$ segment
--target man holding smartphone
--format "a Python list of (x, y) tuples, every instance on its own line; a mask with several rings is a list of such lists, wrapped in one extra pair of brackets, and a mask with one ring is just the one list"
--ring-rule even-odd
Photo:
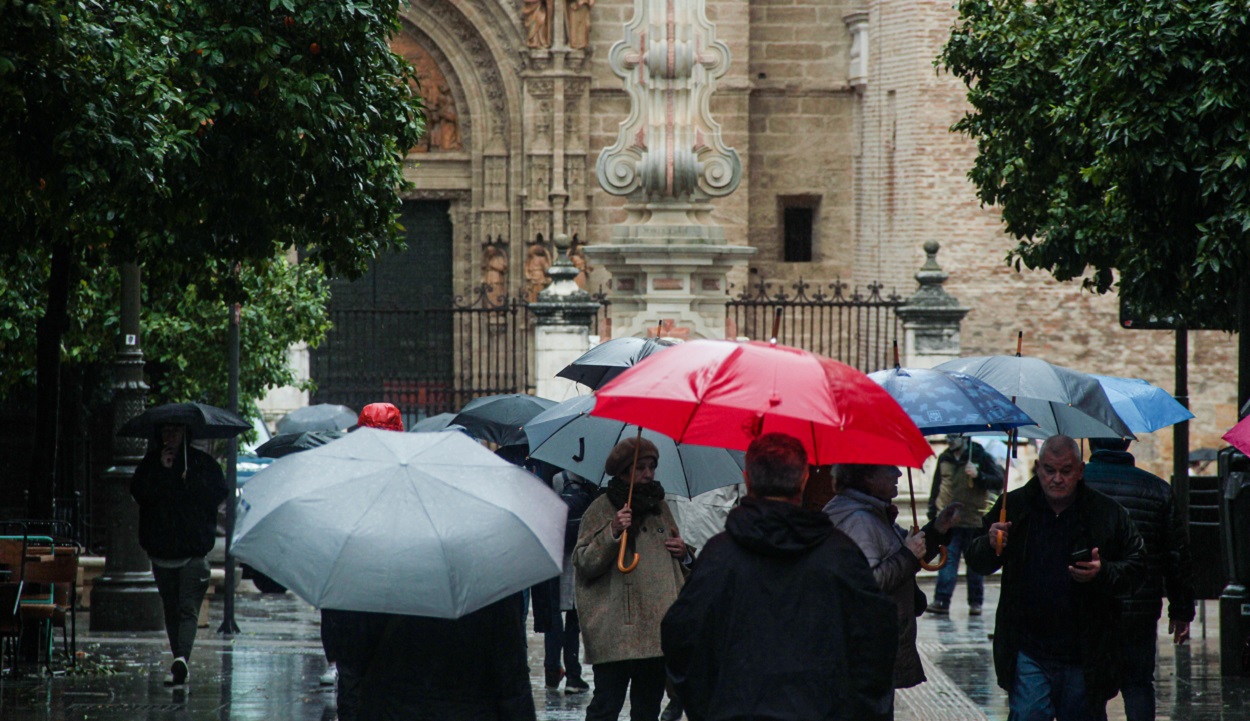
[[(994, 640), (994, 662), (999, 685), (1009, 693), (1009, 721), (1100, 721), (1106, 718), (1105, 704), (1119, 689), (1118, 594), (1131, 593), (1145, 578), (1143, 541), (1125, 510), (1113, 500), (1083, 484), (1084, 465), (1077, 442), (1066, 436), (1053, 436), (1042, 445), (1035, 477), (1021, 488), (999, 498), (985, 518), (982, 534), (974, 539), (967, 554), (969, 566), (983, 575), (1003, 569)], [(999, 523), (1000, 507), (1006, 502), (1007, 520)]]

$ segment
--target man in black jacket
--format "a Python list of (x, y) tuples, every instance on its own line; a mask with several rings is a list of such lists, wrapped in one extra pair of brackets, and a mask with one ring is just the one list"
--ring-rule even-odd
[[(1066, 436), (1053, 436), (1041, 447), (1036, 474), (1024, 487), (1000, 497), (985, 518), (983, 533), (974, 540), (968, 553), (969, 566), (984, 575), (1003, 569), (994, 640), (994, 661), (998, 684), (1009, 692), (1009, 720), (1095, 721), (1105, 718), (1105, 703), (1118, 691), (1119, 671), (1118, 594), (1129, 594), (1139, 586), (1145, 574), (1143, 542), (1125, 510), (1108, 497), (1087, 487), (1082, 480), (1084, 467), (1077, 442)], [(1007, 522), (999, 522), (1000, 507), (1006, 502)]]
[(881, 592), (856, 544), (834, 528), (825, 514), (800, 507), (807, 476), (807, 456), (798, 440), (782, 434), (770, 434), (754, 440), (747, 452), (745, 476), (749, 496), (727, 516), (726, 530), (708, 541), (686, 584), (662, 622), (662, 645), (669, 672), (691, 721), (727, 721), (735, 719), (822, 721), (832, 719), (867, 721), (889, 718), (897, 627), (895, 605)]
[(1155, 692), (1153, 678), (1156, 656), (1157, 625), (1162, 609), (1162, 596), (1168, 597), (1169, 632), (1177, 645), (1186, 641), (1195, 612), (1192, 562), (1187, 530), (1176, 510), (1172, 488), (1162, 479), (1136, 467), (1133, 455), (1128, 452), (1130, 440), (1117, 439), (1090, 439), (1091, 455), (1083, 477), (1088, 486), (1109, 496), (1126, 509), (1144, 540), (1147, 572), (1145, 582), (1135, 594), (1122, 596), (1120, 627), (1123, 659), (1121, 689), (1127, 721), (1153, 721), (1155, 717)]
[(214, 546), (218, 506), (227, 498), (228, 491), (221, 468), (210, 455), (192, 447), (185, 425), (166, 425), (160, 428), (160, 447), (149, 451), (136, 469), (131, 486), (131, 493), (139, 506), (139, 543), (151, 560), (152, 570), (163, 605), (165, 626), (174, 658), (166, 684), (180, 686), (186, 683), (189, 675), (188, 661), (197, 632), (199, 611), (209, 584), (210, 570), (205, 556)]

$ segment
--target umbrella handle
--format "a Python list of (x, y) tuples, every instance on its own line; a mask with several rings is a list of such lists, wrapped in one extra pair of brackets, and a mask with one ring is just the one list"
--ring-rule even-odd
[[(939, 558), (937, 562), (933, 564), (926, 563), (922, 558), (920, 561), (921, 568), (927, 571), (935, 571), (939, 570), (945, 566), (947, 562), (948, 554), (947, 547), (943, 545), (939, 545)], [(913, 529), (914, 533), (919, 529)]]
[(618, 555), (617, 563), (617, 567), (620, 572), (626, 574), (632, 572), (637, 566), (640, 560), (640, 555), (635, 552), (631, 563), (627, 565), (625, 563), (626, 548), (628, 535), (628, 529), (624, 529), (622, 533)]

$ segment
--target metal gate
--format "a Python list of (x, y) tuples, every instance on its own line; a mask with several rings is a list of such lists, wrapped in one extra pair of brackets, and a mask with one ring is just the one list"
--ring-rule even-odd
[(750, 286), (727, 304), (728, 335), (745, 337), (755, 340), (766, 340), (771, 337), (776, 308), (783, 310), (777, 342), (833, 358), (867, 373), (893, 366), (892, 341), (901, 339), (902, 323), (895, 311), (906, 302), (904, 298), (892, 292), (883, 296), (881, 283), (868, 283), (865, 295), (856, 288), (848, 294), (849, 285), (837, 280), (825, 286), (817, 284), (810, 296), (812, 285), (801, 279), (789, 285), (778, 284), (774, 292), (772, 283), (761, 281)]

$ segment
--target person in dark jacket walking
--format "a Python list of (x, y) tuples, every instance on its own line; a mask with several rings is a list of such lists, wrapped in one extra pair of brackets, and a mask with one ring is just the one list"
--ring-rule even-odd
[[(1134, 592), (1146, 574), (1143, 541), (1125, 510), (1111, 499), (1085, 485), (1080, 450), (1075, 441), (1062, 435), (1049, 438), (1040, 451), (1036, 474), (1023, 487), (1000, 497), (985, 518), (983, 533), (973, 540), (966, 557), (971, 568), (984, 575), (1002, 570), (993, 646), (997, 683), (1008, 692), (1010, 721), (1095, 721), (1105, 718), (1105, 704), (1118, 691), (1120, 658), (1117, 595)], [(1007, 520), (999, 523), (1000, 507), (1006, 502)]]
[(766, 719), (772, 721), (875, 720), (889, 718), (897, 627), (894, 604), (880, 591), (859, 548), (820, 512), (800, 507), (808, 470), (805, 451), (797, 440), (782, 434), (768, 434), (753, 441), (747, 452), (744, 474), (749, 494), (728, 516), (726, 530), (710, 539), (700, 555), (688, 582), (662, 621), (662, 646), (670, 675), (691, 721), (728, 721), (732, 719)]
[(186, 427), (181, 425), (164, 425), (159, 430), (159, 446), (148, 452), (135, 470), (130, 492), (139, 506), (139, 543), (151, 560), (152, 570), (163, 606), (164, 620), (173, 658), (166, 685), (181, 686), (189, 680), (188, 662), (196, 636), (199, 612), (211, 578), (206, 556), (215, 543), (218, 508), (229, 494), (221, 468), (209, 454), (192, 447)]
[(1168, 597), (1169, 632), (1177, 645), (1189, 639), (1189, 627), (1195, 615), (1195, 598), (1192, 563), (1187, 530), (1177, 512), (1172, 489), (1163, 479), (1136, 467), (1133, 455), (1128, 452), (1130, 440), (1117, 439), (1090, 439), (1091, 456), (1085, 468), (1084, 479), (1088, 486), (1111, 497), (1127, 510), (1144, 541), (1147, 573), (1145, 582), (1137, 592), (1121, 597), (1121, 618), (1120, 622), (1122, 667), (1121, 690), (1127, 721), (1154, 721), (1156, 713), (1154, 678), (1158, 618), (1162, 611), (1162, 597)]

